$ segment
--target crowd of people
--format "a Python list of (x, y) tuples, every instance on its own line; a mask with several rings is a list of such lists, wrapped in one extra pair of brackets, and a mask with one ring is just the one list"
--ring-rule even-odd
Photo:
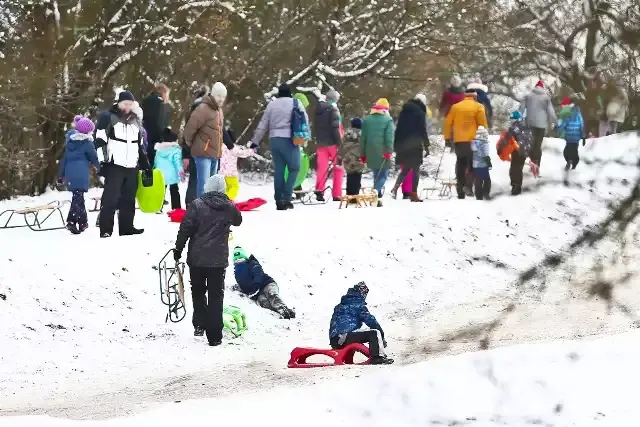
[[(373, 172), (373, 186), (380, 199), (392, 165), (393, 153), (400, 172), (391, 190), (394, 199), (402, 187), (403, 195), (412, 202), (423, 202), (418, 195), (420, 168), (430, 149), (431, 113), (427, 96), (421, 93), (403, 104), (396, 121), (390, 114), (390, 102), (384, 98), (377, 99), (365, 117), (353, 117), (346, 129), (339, 106), (340, 93), (330, 89), (315, 105), (313, 127), (309, 119), (308, 104), (286, 84), (280, 86), (274, 99), (269, 102), (250, 142), (245, 146), (237, 145), (223, 112), (227, 94), (225, 85), (219, 82), (211, 88), (200, 87), (185, 118), (184, 130), (180, 137), (168, 127), (172, 111), (168, 104), (170, 90), (164, 85), (158, 85), (140, 106), (130, 91), (121, 91), (110, 108), (99, 116), (96, 124), (87, 118), (76, 116), (67, 137), (59, 175), (73, 195), (66, 228), (75, 235), (89, 228), (83, 195), (88, 191), (91, 168), (103, 177), (104, 189), (98, 223), (101, 238), (112, 237), (116, 211), (120, 236), (141, 234), (145, 231), (134, 227), (135, 201), (140, 171), (160, 170), (169, 191), (172, 209), (182, 208), (179, 183), (189, 179), (186, 197), (187, 210), (178, 232), (174, 254), (178, 262), (188, 244), (188, 261), (192, 286), (194, 335), (207, 337), (209, 344), (215, 346), (221, 343), (225, 270), (228, 266), (230, 227), (242, 225), (242, 216), (234, 202), (239, 188), (237, 160), (255, 155), (263, 137), (267, 134), (274, 167), (274, 197), (277, 211), (293, 209), (293, 192), (300, 168), (301, 150), (313, 131), (316, 143), (317, 175), (314, 189), (317, 200), (324, 201), (327, 180), (332, 178), (332, 200), (341, 200), (344, 176), (346, 172), (346, 195), (357, 195), (361, 190), (365, 165)], [(478, 78), (472, 78), (465, 86), (460, 76), (454, 76), (440, 103), (445, 143), (455, 154), (458, 199), (474, 196), (480, 200), (489, 199), (491, 190), (489, 130), (493, 123), (493, 112), (487, 86)], [(501, 135), (496, 148), (499, 158), (510, 161), (511, 192), (515, 197), (522, 192), (523, 169), (528, 158), (535, 175), (539, 175), (544, 137), (550, 128), (567, 141), (564, 153), (567, 172), (579, 164), (579, 143), (586, 144), (587, 126), (575, 98), (566, 97), (557, 116), (550, 95), (540, 80), (522, 100), (519, 109), (511, 113), (509, 126)], [(373, 363), (393, 363), (384, 352), (386, 342), (382, 328), (366, 307), (367, 285), (361, 282), (347, 292), (335, 309), (330, 328), (330, 344), (335, 349), (356, 342), (370, 343)], [(284, 319), (295, 319), (295, 311), (286, 305), (279, 295), (279, 286), (254, 255), (237, 246), (233, 252), (234, 271), (238, 289), (262, 307), (276, 312)], [(615, 92), (605, 109), (608, 119), (605, 134), (615, 133), (624, 122), (628, 107), (621, 92)], [(364, 324), (372, 329), (367, 332), (357, 331)]]

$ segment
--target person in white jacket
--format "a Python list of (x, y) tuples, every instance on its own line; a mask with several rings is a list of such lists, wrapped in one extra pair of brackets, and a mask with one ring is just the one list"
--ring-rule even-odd
[(629, 108), (629, 98), (625, 91), (613, 81), (609, 83), (610, 91), (613, 95), (606, 107), (606, 114), (608, 122), (608, 126), (607, 135), (619, 133), (624, 122)]

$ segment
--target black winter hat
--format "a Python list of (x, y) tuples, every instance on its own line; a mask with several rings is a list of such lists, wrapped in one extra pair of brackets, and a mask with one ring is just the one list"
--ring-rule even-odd
[(177, 142), (178, 138), (177, 134), (173, 132), (171, 128), (168, 127), (164, 129), (163, 134), (163, 142)]
[(135, 101), (134, 95), (133, 95), (130, 91), (124, 90), (119, 93), (117, 102), (128, 101)]
[(351, 120), (351, 124), (352, 128), (358, 129), (362, 129), (362, 123), (363, 123), (361, 118), (356, 117)]
[(278, 98), (292, 97), (292, 94), (291, 89), (289, 85), (285, 83), (284, 83), (279, 86), (278, 91)]

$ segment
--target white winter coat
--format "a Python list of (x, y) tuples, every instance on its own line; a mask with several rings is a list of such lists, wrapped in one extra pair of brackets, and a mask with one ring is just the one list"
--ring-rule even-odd
[(629, 106), (629, 100), (627, 95), (624, 90), (618, 90), (616, 95), (611, 99), (606, 108), (606, 115), (608, 120), (620, 123), (624, 123)]

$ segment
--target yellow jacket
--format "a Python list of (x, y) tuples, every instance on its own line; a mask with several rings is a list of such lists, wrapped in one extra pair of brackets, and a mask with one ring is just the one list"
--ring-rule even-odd
[(445, 140), (453, 139), (453, 143), (466, 142), (470, 142), (474, 140), (478, 126), (488, 127), (484, 106), (476, 101), (474, 95), (467, 95), (464, 100), (452, 106), (444, 121), (443, 132)]

